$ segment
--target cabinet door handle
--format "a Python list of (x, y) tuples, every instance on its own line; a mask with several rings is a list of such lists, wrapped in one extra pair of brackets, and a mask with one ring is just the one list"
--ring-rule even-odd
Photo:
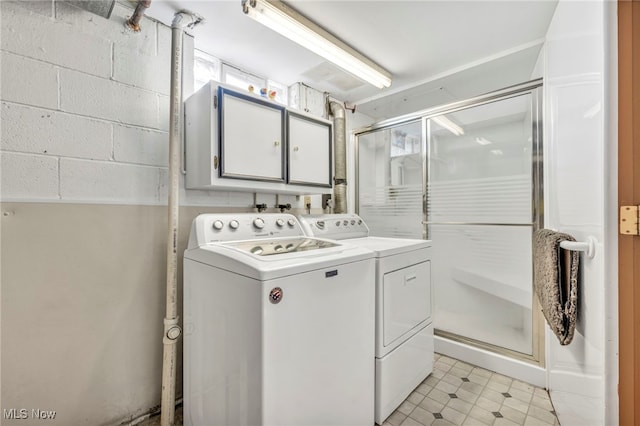
[(280, 142), (278, 141), (274, 141), (274, 146), (276, 147), (280, 146)]
[(405, 276), (405, 283), (409, 283), (409, 282), (414, 280), (418, 277), (415, 275), (416, 274), (412, 275)]
[(297, 152), (298, 150), (299, 152), (299, 146), (294, 146), (293, 149), (293, 151)]

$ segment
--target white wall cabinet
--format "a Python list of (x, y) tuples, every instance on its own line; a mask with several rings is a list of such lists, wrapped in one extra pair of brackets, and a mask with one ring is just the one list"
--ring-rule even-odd
[(331, 124), (323, 120), (289, 111), (287, 117), (288, 161), (288, 182), (294, 184), (311, 185), (328, 188), (332, 187), (332, 149)]
[(311, 194), (328, 192), (332, 186), (332, 125), (330, 121), (286, 109), (285, 107), (249, 93), (219, 85), (211, 81), (185, 101), (186, 185), (187, 189), (216, 189), (291, 194)]
[(240, 178), (254, 180), (264, 180), (280, 182), (285, 182), (284, 152), (285, 140), (284, 126), (285, 108), (232, 91), (223, 89), (218, 92), (219, 105), (220, 139), (220, 158), (221, 176), (227, 178)]

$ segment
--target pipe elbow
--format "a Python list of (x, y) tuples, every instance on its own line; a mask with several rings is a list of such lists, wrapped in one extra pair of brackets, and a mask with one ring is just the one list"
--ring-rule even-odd
[(334, 117), (335, 118), (340, 118), (344, 119), (345, 117), (345, 110), (344, 106), (340, 103), (335, 101), (330, 101), (329, 105), (331, 113)]

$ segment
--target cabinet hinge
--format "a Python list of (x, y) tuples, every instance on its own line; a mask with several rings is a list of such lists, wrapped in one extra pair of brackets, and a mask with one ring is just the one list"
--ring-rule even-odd
[(627, 235), (640, 235), (640, 219), (639, 214), (640, 210), (640, 206), (620, 206), (620, 220), (619, 224), (620, 228), (620, 234)]
[(218, 103), (218, 96), (216, 95), (214, 95), (213, 101), (213, 105), (214, 109), (217, 109)]

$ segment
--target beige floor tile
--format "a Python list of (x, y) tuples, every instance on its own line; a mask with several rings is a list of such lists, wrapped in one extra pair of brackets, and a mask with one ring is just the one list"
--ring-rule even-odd
[(421, 394), (426, 396), (433, 388), (433, 387), (427, 384), (420, 384), (415, 390), (415, 392), (417, 392)]
[(456, 396), (457, 394), (458, 398), (464, 401), (469, 403), (474, 404), (477, 399), (478, 399), (479, 395), (472, 392), (466, 390), (461, 387), (456, 392)]
[(449, 407), (453, 409), (466, 415), (467, 414), (469, 413), (473, 406), (473, 404), (467, 402), (459, 398), (451, 398), (451, 399), (447, 405), (447, 407)]
[(431, 425), (435, 419), (432, 413), (418, 406), (409, 416), (418, 422), (423, 425)]
[(447, 364), (452, 365), (456, 364), (457, 360), (443, 355), (442, 357), (441, 355), (440, 361)]
[(460, 388), (473, 393), (479, 395), (481, 394), (484, 388), (484, 386), (470, 381), (471, 382), (464, 382), (460, 387)]
[(509, 394), (514, 398), (516, 398), (528, 404), (529, 404), (532, 398), (532, 394), (514, 389), (510, 389)]
[(446, 374), (445, 375), (441, 380), (455, 386), (456, 386), (457, 389), (463, 382), (460, 377), (457, 376), (453, 374), (451, 374), (451, 369), (450, 372)]
[(492, 424), (495, 426), (518, 426), (523, 424), (521, 423), (517, 423), (510, 420), (506, 418), (496, 418), (495, 422)]
[(476, 383), (483, 386), (487, 384), (489, 382), (490, 378), (486, 376), (484, 376), (477, 374), (474, 369), (472, 373), (467, 376), (467, 377), (470, 381), (471, 382)]
[(491, 400), (482, 396), (480, 397), (479, 397), (475, 404), (475, 405), (488, 411), (491, 412), (499, 411), (502, 406), (502, 403)]
[(481, 422), (491, 425), (495, 420), (495, 416), (491, 412), (480, 407), (476, 405), (472, 409), (469, 414), (469, 417), (471, 417), (481, 421)]
[(453, 364), (449, 364), (445, 362), (443, 358), (441, 358), (441, 359), (435, 362), (434, 365), (434, 369), (438, 369), (442, 371), (447, 372), (452, 368)]
[(556, 417), (554, 414), (547, 410), (531, 405), (527, 414), (528, 417), (533, 417), (538, 419), (549, 424), (554, 424)]
[(453, 393), (455, 393), (459, 387), (459, 386), (451, 384), (445, 381), (444, 382), (444, 377), (439, 383), (435, 385), (435, 389), (438, 389), (448, 394)]
[(441, 413), (444, 419), (447, 420), (456, 425), (461, 426), (466, 417), (466, 415), (455, 410), (449, 407), (445, 407)]
[[(430, 375), (421, 383), (426, 384), (433, 387), (434, 386), (440, 381), (440, 379), (435, 377), (432, 375)], [(444, 374), (443, 375), (444, 377)]]
[(423, 399), (423, 400), (419, 405), (419, 407), (431, 413), (439, 413), (444, 408), (445, 404), (441, 402), (432, 399), (428, 397), (427, 397)]
[(438, 389), (434, 388), (427, 396), (443, 404), (447, 404), (448, 403), (450, 398), (448, 394)]
[(470, 374), (471, 374), (472, 369), (468, 370), (460, 368), (458, 368), (456, 364), (449, 370), (449, 374), (451, 374), (459, 378), (466, 377)]
[(526, 414), (521, 411), (515, 409), (510, 407), (503, 404), (503, 406), (498, 410), (503, 416), (503, 417), (520, 425), (523, 424), (526, 417)]
[(535, 387), (534, 390), (534, 394), (537, 396), (545, 398), (549, 398), (549, 395), (547, 390), (542, 388)]
[(507, 392), (509, 391), (510, 386), (507, 384), (492, 380), (488, 380), (490, 381), (486, 384), (486, 387), (500, 393)]
[(524, 423), (524, 426), (550, 426), (550, 424), (543, 421), (539, 419), (529, 416), (527, 416)]
[(501, 405), (504, 401), (505, 397), (502, 393), (496, 391), (489, 388), (486, 388), (482, 391), (481, 396), (491, 400), (497, 402)]
[(474, 367), (473, 371), (472, 372), (477, 375), (485, 377), (490, 378), (493, 373), (491, 371), (478, 367)]
[(467, 417), (463, 423), (463, 425), (461, 426), (489, 426), (492, 424), (490, 423), (484, 423), (479, 420), (475, 419), (471, 417)]
[(462, 361), (458, 361), (455, 363), (455, 367), (465, 371), (470, 372), (473, 370), (474, 366), (471, 365)]
[(549, 398), (542, 398), (538, 396), (534, 395), (531, 401), (531, 404), (538, 407), (546, 410), (551, 411), (554, 409), (552, 404)]
[(534, 392), (535, 387), (534, 386), (524, 382), (517, 380), (513, 380), (512, 384), (511, 385), (512, 388), (531, 393)]
[(491, 375), (491, 380), (494, 381), (506, 384), (510, 386), (512, 385), (513, 379), (498, 373), (493, 373), (492, 377)]
[(406, 400), (397, 408), (397, 411), (401, 412), (402, 414), (409, 415), (413, 410), (416, 406), (416, 404), (414, 404)]
[(409, 417), (407, 417), (401, 424), (401, 426), (424, 426), (423, 424)]
[(445, 419), (435, 419), (435, 420), (432, 424), (432, 426), (455, 426), (454, 423), (452, 423), (449, 421)]
[(446, 374), (446, 373), (447, 372), (437, 368), (434, 368), (433, 373), (432, 371), (431, 376), (435, 378), (440, 379)]
[(415, 391), (411, 393), (407, 399), (407, 401), (408, 401), (416, 405), (418, 405), (425, 397), (425, 395), (420, 393), (416, 391)]
[(404, 421), (407, 416), (404, 414), (398, 411), (395, 411), (385, 420), (393, 426), (400, 426), (400, 424)]
[(525, 414), (527, 413), (530, 405), (516, 398), (505, 398), (504, 403), (503, 401), (503, 406), (509, 407), (519, 411)]

